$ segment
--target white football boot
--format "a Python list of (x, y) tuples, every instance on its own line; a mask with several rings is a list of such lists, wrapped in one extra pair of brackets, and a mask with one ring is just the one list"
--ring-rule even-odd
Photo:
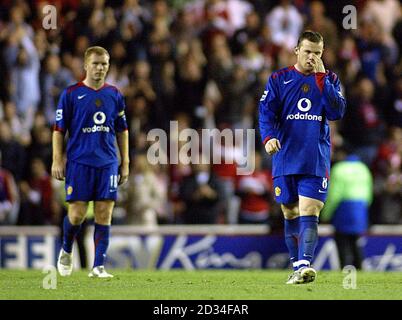
[(291, 274), (286, 284), (304, 284), (312, 282), (316, 279), (316, 274), (317, 274), (315, 269), (311, 267), (303, 267)]
[(88, 277), (93, 278), (113, 278), (113, 275), (107, 273), (104, 267), (105, 266), (96, 266), (98, 267), (94, 267), (88, 275)]
[(72, 272), (73, 268), (73, 264), (72, 253), (69, 253), (65, 252), (63, 248), (61, 248), (58, 259), (57, 264), (57, 268), (60, 275), (64, 277), (65, 276), (70, 276)]
[(291, 274), (290, 274), (286, 283), (287, 284), (295, 284), (295, 277), (297, 276), (296, 272), (297, 274), (297, 271), (295, 271)]

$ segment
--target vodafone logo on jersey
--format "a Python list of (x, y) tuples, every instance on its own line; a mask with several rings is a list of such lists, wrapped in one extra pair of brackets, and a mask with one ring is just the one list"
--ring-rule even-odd
[(93, 117), (94, 123), (98, 125), (99, 125), (103, 124), (106, 120), (106, 115), (102, 112), (96, 112)]
[(301, 100), (300, 98), (297, 104), (297, 107), (302, 113), (299, 112), (295, 114), (291, 114), (287, 115), (286, 120), (297, 120), (318, 121), (322, 121), (322, 116), (320, 115), (312, 115), (307, 112), (312, 108), (312, 104), (310, 99), (306, 98), (302, 98)]
[(307, 98), (303, 98), (298, 101), (297, 106), (298, 109), (303, 112), (307, 112), (311, 109), (312, 105), (310, 100)]
[(93, 117), (93, 120), (95, 124), (93, 127), (90, 127), (82, 128), (83, 133), (87, 133), (104, 132), (109, 132), (110, 130), (110, 128), (106, 126), (103, 126), (106, 120), (106, 115), (102, 112), (98, 111), (100, 112), (96, 112)]

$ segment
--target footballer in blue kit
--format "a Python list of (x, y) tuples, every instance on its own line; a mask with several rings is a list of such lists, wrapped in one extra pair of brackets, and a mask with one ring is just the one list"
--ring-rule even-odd
[[(63, 227), (63, 245), (60, 252), (57, 266), (59, 273), (63, 276), (69, 276), (72, 272), (72, 249), (74, 238), (79, 231), (86, 214), (89, 201), (94, 201), (95, 231), (94, 229), (95, 257), (94, 264), (89, 277), (109, 278), (113, 276), (105, 271), (104, 265), (109, 239), (111, 220), (114, 203), (117, 197), (117, 187), (128, 179), (129, 168), (128, 137), (124, 98), (117, 88), (105, 83), (105, 79), (109, 66), (110, 55), (103, 47), (91, 47), (86, 50), (84, 61), (86, 76), (83, 81), (67, 88), (61, 94), (56, 112), (56, 118), (53, 135), (53, 153), (52, 174), (56, 179), (65, 180), (66, 200), (69, 204), (68, 213), (64, 220)], [(66, 133), (68, 133), (67, 152), (67, 161), (64, 169), (63, 154), (63, 142)], [(121, 158), (120, 164), (115, 144), (116, 138)]]
[(330, 130), (328, 122), (343, 118), (346, 108), (346, 102), (341, 92), (340, 81), (335, 73), (325, 70), (321, 57), (324, 49), (324, 42), (322, 37), (318, 32), (310, 31), (304, 31), (299, 38), (295, 52), (297, 59), (296, 64), (273, 73), (270, 77), (259, 103), (259, 126), (261, 137), (267, 153), (272, 156), (273, 175), (275, 199), (280, 203), (284, 218), (285, 241), (288, 248), (294, 271), (289, 277), (287, 284), (296, 284), (312, 282), (316, 277), (316, 271), (311, 265), (318, 240), (318, 219), (325, 202), (330, 179)]

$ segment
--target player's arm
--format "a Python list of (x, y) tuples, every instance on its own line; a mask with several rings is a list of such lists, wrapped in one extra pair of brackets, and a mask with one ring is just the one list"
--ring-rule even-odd
[(328, 75), (324, 77), (325, 79), (323, 90), (323, 95), (326, 100), (326, 104), (324, 102), (325, 112), (327, 119), (332, 121), (341, 119), (344, 115), (346, 110), (346, 101), (341, 92), (340, 82), (338, 77), (336, 76), (334, 83), (331, 82)]
[(51, 172), (52, 176), (58, 180), (64, 180), (65, 175), (64, 166), (63, 155), (63, 151), (64, 133), (56, 130), (53, 131), (52, 142), (52, 150), (53, 154), (52, 161), (52, 165)]
[(58, 106), (56, 110), (56, 119), (53, 132), (52, 139), (52, 165), (51, 172), (52, 176), (58, 180), (64, 180), (65, 174), (63, 154), (63, 150), (64, 136), (68, 123), (69, 116), (68, 112), (68, 102), (67, 93), (65, 89), (61, 95), (59, 101)]
[(125, 114), (125, 104), (123, 95), (118, 91), (118, 108), (119, 112), (116, 121), (115, 120), (116, 136), (117, 142), (120, 153), (121, 161), (119, 169), (119, 185), (123, 184), (128, 180), (129, 172), (129, 160), (130, 162), (129, 153), (129, 140), (128, 127)]
[(314, 56), (315, 62), (316, 75), (318, 82), (323, 81), (323, 99), (325, 99), (324, 104), (326, 118), (331, 121), (337, 120), (341, 119), (344, 115), (346, 110), (346, 101), (341, 92), (340, 82), (338, 77), (333, 73), (329, 74), (325, 72), (325, 69), (322, 60), (318, 56)]
[(128, 130), (123, 130), (125, 131), (119, 132), (117, 134), (117, 141), (120, 152), (121, 158), (121, 162), (119, 170), (120, 179), (119, 180), (119, 185), (123, 184), (124, 183), (128, 180), (129, 172), (129, 139)]
[(271, 76), (268, 81), (266, 88), (263, 95), (260, 100), (259, 105), (259, 125), (262, 141), (268, 154), (273, 154), (279, 151), (281, 148), (280, 142), (277, 138), (277, 115), (280, 109), (280, 105), (273, 77)]

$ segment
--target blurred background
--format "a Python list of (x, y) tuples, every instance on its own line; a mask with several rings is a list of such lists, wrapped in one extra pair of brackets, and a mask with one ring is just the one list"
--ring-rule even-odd
[[(213, 224), (255, 224), (268, 225), (274, 230), (282, 228), (282, 214), (273, 200), (270, 158), (266, 155), (257, 130), (255, 155), (251, 155), (256, 164), (256, 171), (250, 176), (236, 176), (236, 152), (232, 152), (234, 163), (209, 165), (150, 165), (146, 156), (150, 143), (146, 137), (149, 130), (159, 127), (169, 132), (169, 121), (178, 120), (179, 128), (258, 129), (258, 103), (267, 80), (274, 70), (295, 64), (294, 48), (301, 30), (311, 29), (322, 33), (325, 43), (323, 59), (326, 68), (338, 73), (348, 105), (345, 119), (332, 123), (332, 160), (334, 164), (351, 154), (356, 155), (368, 167), (373, 179), (372, 196), (368, 218), (369, 224), (402, 224), (402, 7), (398, 0), (325, 1), (207, 0), (126, 0), (48, 1), (0, 0), (0, 225), (60, 225), (66, 210), (63, 185), (51, 178), (51, 135), (58, 98), (63, 88), (84, 79), (83, 56), (87, 46), (101, 45), (111, 53), (111, 63), (106, 82), (118, 87), (125, 97), (130, 137), (131, 172), (129, 182), (120, 189), (113, 220), (114, 225)], [(43, 7), (50, 4), (57, 8), (57, 28), (46, 30), (43, 26)], [(356, 7), (357, 24), (355, 29), (345, 29), (343, 7), (351, 4)]]

